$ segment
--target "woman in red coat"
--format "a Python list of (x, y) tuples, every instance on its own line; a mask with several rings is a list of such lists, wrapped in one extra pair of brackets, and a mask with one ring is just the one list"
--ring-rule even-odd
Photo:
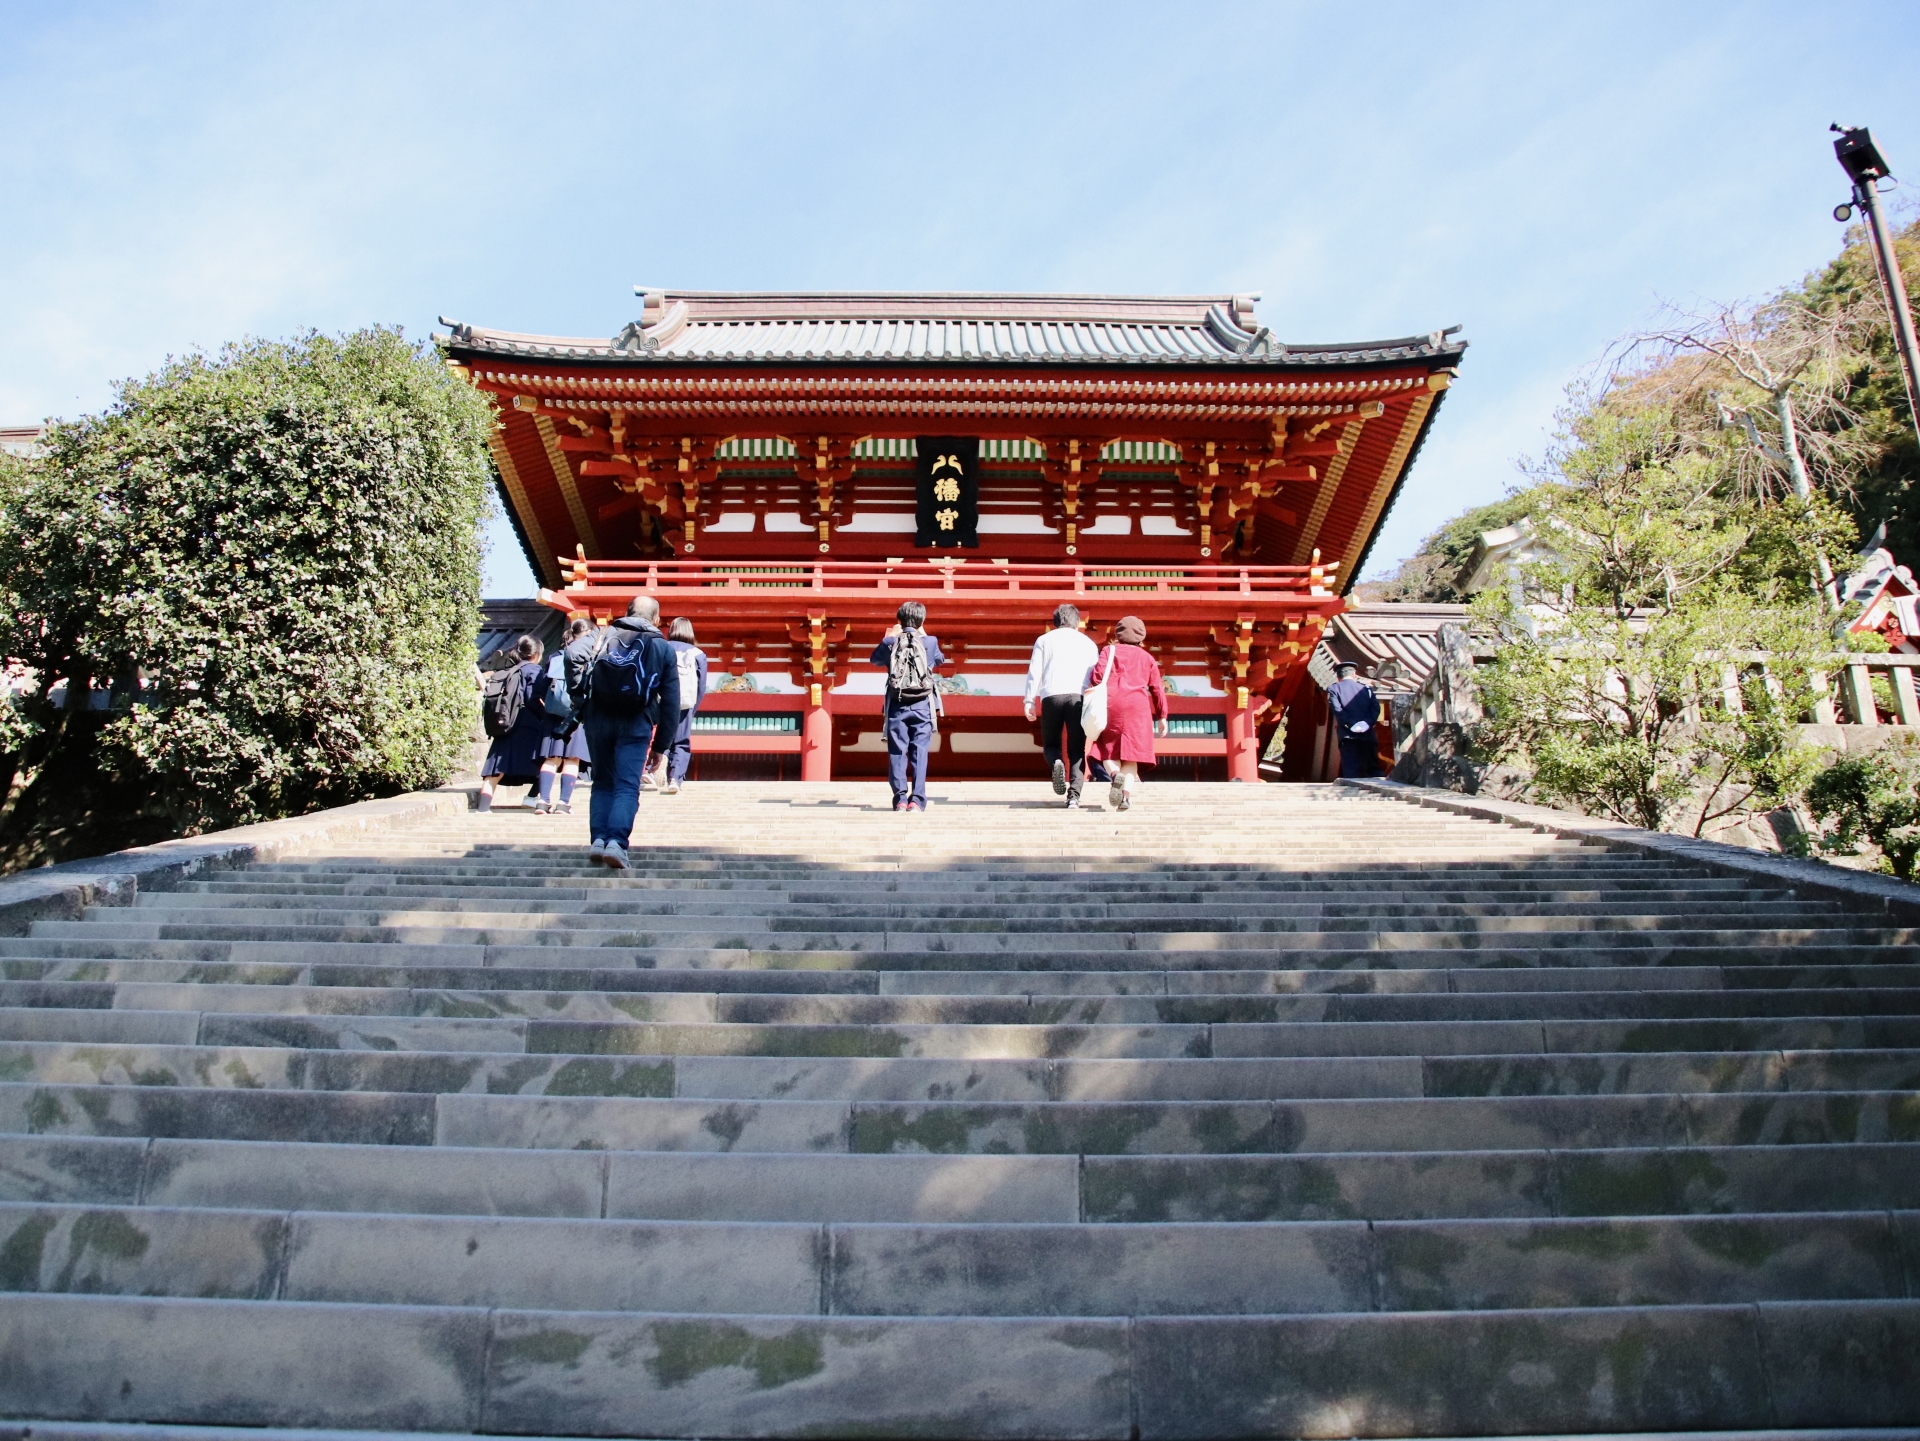
[(1108, 711), (1106, 730), (1088, 746), (1087, 756), (1106, 765), (1112, 776), (1110, 802), (1118, 811), (1130, 808), (1133, 794), (1140, 784), (1139, 764), (1155, 764), (1154, 736), (1166, 736), (1168, 708), (1160, 666), (1141, 646), (1147, 636), (1143, 621), (1127, 615), (1115, 627), (1112, 644), (1102, 652), (1089, 677), (1089, 687), (1107, 679)]

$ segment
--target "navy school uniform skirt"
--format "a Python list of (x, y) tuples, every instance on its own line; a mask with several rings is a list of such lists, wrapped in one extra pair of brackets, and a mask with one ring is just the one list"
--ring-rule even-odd
[(566, 731), (560, 734), (551, 733), (540, 743), (539, 754), (542, 759), (557, 757), (576, 760), (585, 763), (590, 759), (586, 744), (584, 726), (569, 722)]

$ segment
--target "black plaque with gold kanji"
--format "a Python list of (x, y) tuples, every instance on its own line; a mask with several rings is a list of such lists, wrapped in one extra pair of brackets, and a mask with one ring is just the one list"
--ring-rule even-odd
[(978, 481), (980, 466), (980, 441), (976, 438), (918, 437), (916, 467), (917, 492), (915, 546), (920, 547), (978, 547)]

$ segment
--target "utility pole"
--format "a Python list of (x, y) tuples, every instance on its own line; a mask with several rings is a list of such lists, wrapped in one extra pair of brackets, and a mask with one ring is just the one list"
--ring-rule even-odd
[(1866, 127), (1842, 127), (1836, 124), (1829, 127), (1840, 136), (1834, 143), (1836, 156), (1853, 183), (1853, 200), (1834, 208), (1835, 219), (1845, 223), (1857, 207), (1866, 218), (1883, 293), (1891, 315), (1895, 342), (1904, 382), (1911, 423), (1920, 437), (1920, 381), (1916, 381), (1916, 370), (1920, 368), (1920, 349), (1894, 245), (1879, 198), (1877, 182), (1891, 173)]

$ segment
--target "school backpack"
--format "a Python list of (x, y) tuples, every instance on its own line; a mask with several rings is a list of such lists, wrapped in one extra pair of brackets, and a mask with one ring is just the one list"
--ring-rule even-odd
[(680, 709), (683, 714), (695, 706), (699, 688), (697, 657), (699, 653), (693, 646), (677, 647), (675, 649), (678, 676)]
[(589, 695), (594, 708), (609, 714), (632, 716), (645, 712), (655, 701), (664, 671), (664, 666), (649, 669), (647, 659), (651, 634), (627, 631), (627, 639), (617, 642), (613, 637), (614, 627), (607, 627), (588, 672), (591, 681)]
[(484, 732), (490, 737), (497, 738), (505, 736), (513, 730), (519, 718), (523, 702), (523, 686), (520, 666), (516, 665), (488, 673), (483, 682), (482, 715)]
[(888, 676), (889, 687), (899, 702), (912, 703), (926, 698), (932, 692), (932, 677), (922, 637), (917, 629), (905, 629), (896, 639), (889, 659)]
[(563, 657), (556, 656), (546, 672), (547, 683), (541, 698), (542, 709), (552, 721), (563, 724), (575, 720), (575, 712), (566, 684)]

